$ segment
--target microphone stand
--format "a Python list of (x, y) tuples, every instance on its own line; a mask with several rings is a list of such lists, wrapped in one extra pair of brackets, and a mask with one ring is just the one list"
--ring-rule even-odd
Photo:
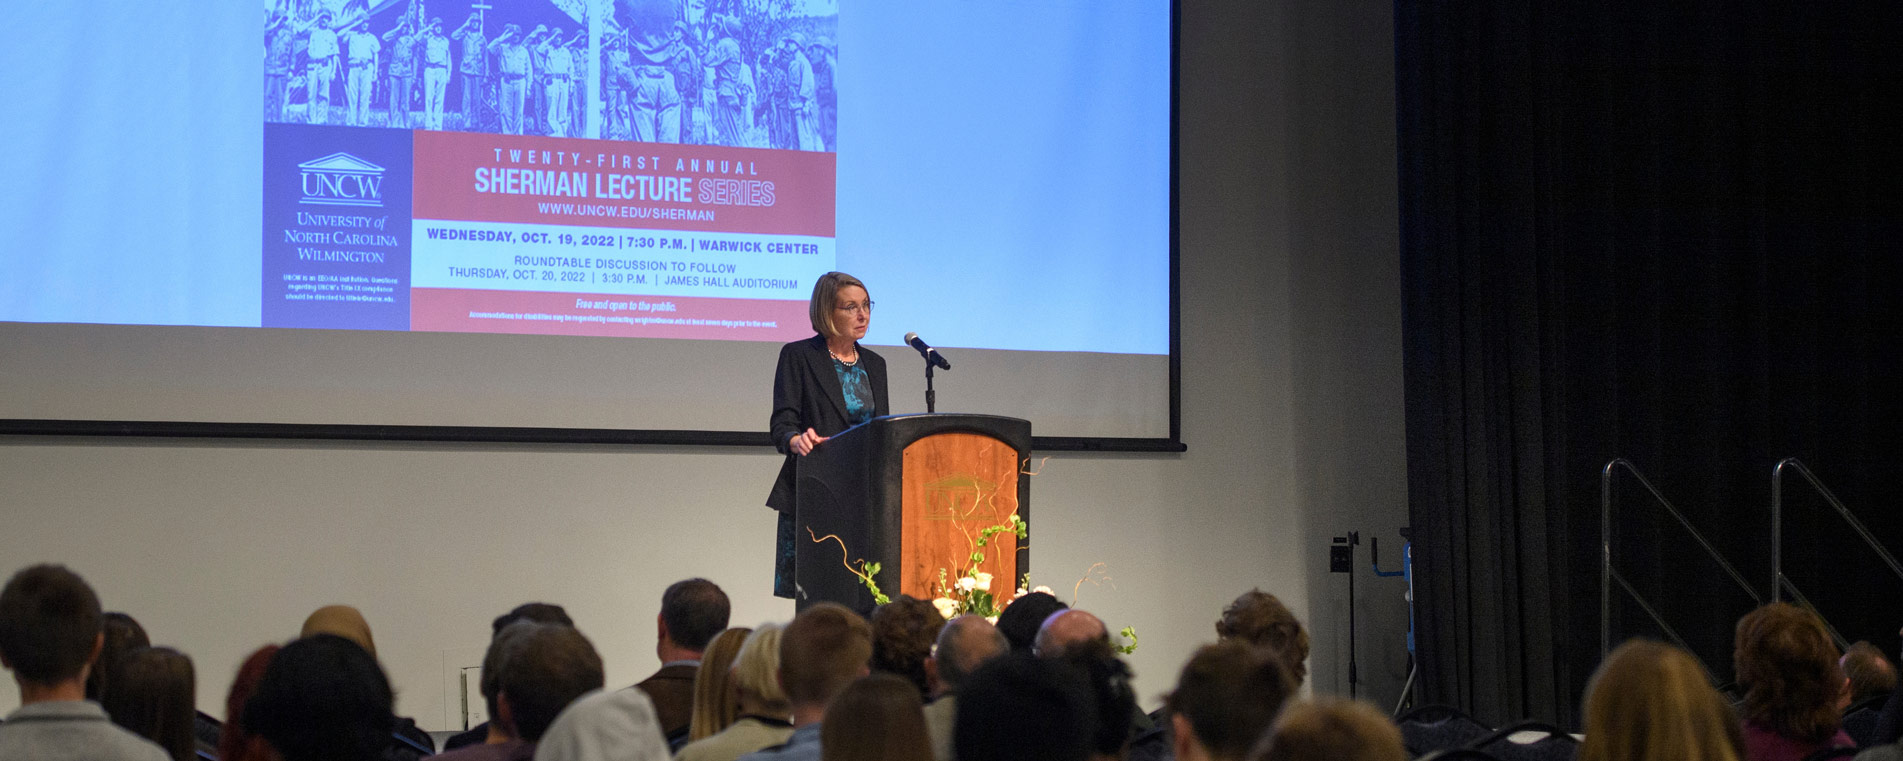
[(927, 357), (925, 374), (927, 387), (926, 391), (927, 413), (931, 414), (935, 413), (935, 391), (933, 387), (933, 383), (935, 364)]

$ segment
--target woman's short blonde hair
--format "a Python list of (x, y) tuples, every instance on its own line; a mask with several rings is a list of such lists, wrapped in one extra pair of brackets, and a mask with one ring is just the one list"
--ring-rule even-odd
[(850, 274), (834, 271), (821, 276), (816, 280), (809, 307), (809, 316), (812, 327), (819, 334), (827, 338), (832, 338), (841, 334), (834, 321), (837, 292), (844, 287), (855, 286), (867, 291), (863, 282)]
[(1744, 757), (1741, 730), (1737, 716), (1722, 696), (1709, 684), (1706, 674), (1691, 654), (1670, 645), (1648, 640), (1632, 640), (1615, 649), (1594, 673), (1586, 691), (1583, 741), (1578, 757), (1582, 761), (1738, 761)]
[(780, 645), (782, 626), (767, 622), (754, 629), (742, 644), (731, 668), (731, 681), (734, 686), (769, 708), (790, 713), (790, 702), (778, 681)]

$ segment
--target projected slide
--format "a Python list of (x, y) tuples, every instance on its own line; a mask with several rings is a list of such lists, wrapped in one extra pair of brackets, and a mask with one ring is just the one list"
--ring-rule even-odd
[(835, 268), (837, 101), (834, 31), (838, 13), (789, 17), (790, 4), (732, 5), (719, 14), (698, 0), (478, 2), (434, 0), (307, 0), (273, 5), (265, 29), (263, 327), (452, 331), (788, 341), (808, 334), (804, 302), (814, 277)]
[(1148, 0), (261, 0), (257, 3), (0, 4), (0, 21), (29, 30), (0, 47), (0, 94), (9, 114), (5, 194), (0, 210), (0, 418), (760, 431), (777, 344), (813, 334), (806, 306), (815, 277), (834, 269), (862, 278), (879, 308), (865, 343), (891, 360), (894, 412), (923, 411), (923, 367), (899, 343), (908, 331), (947, 351), (958, 369), (936, 378), (940, 409), (1027, 417), (1043, 436), (1165, 436), (1169, 431), (1171, 224), (1171, 2)]

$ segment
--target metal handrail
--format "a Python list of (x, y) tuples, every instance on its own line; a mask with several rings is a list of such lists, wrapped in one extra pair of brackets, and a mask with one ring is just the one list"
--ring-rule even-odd
[(1772, 479), (1771, 532), (1772, 537), (1771, 562), (1773, 580), (1771, 598), (1774, 602), (1779, 600), (1782, 589), (1790, 583), (1781, 570), (1782, 548), (1782, 475), (1785, 467), (1792, 467), (1810, 483), (1813, 488), (1893, 571), (1903, 581), (1903, 566), (1822, 482), (1811, 470), (1795, 457), (1786, 457), (1774, 466)]
[[(1682, 650), (1688, 653), (1696, 652), (1675, 629), (1665, 622), (1659, 613), (1622, 575), (1614, 571), (1611, 576), (1657, 624), (1669, 640)], [(1709, 683), (1715, 685), (1720, 684), (1719, 680), (1702, 659), (1695, 656), (1694, 659), (1707, 677)], [(1602, 661), (1606, 655), (1602, 653)]]
[[(1698, 544), (1756, 604), (1762, 604), (1763, 599), (1738, 571), (1645, 476), (1634, 464), (1624, 458), (1614, 458), (1603, 467), (1601, 477), (1601, 499), (1602, 505), (1601, 634), (1602, 658), (1609, 654), (1611, 646), (1611, 625), (1610, 620), (1613, 573), (1612, 566), (1612, 481), (1615, 470), (1621, 467), (1628, 471), (1679, 524), (1687, 530)], [(1677, 639), (1675, 632), (1637, 592), (1621, 578), (1620, 585), (1639, 602), (1642, 608), (1669, 635)]]
[(1837, 630), (1796, 586), (1789, 578), (1780, 574), (1780, 580), (1782, 588), (1789, 591), (1797, 605), (1809, 611), (1823, 624), (1828, 634), (1836, 644), (1840, 651), (1847, 651), (1851, 643)]

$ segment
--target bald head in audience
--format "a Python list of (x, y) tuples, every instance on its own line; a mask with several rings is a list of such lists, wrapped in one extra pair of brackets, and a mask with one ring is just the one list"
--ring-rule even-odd
[(998, 628), (981, 616), (965, 615), (951, 621), (939, 632), (932, 656), (926, 660), (926, 670), (932, 683), (934, 697), (955, 693), (966, 677), (980, 665), (992, 658), (1007, 654), (1010, 648), (1009, 642)]
[(1849, 680), (1851, 686), (1848, 702), (1853, 704), (1879, 697), (1887, 696), (1896, 689), (1898, 680), (1896, 668), (1879, 649), (1867, 641), (1860, 641), (1853, 644), (1839, 659), (1840, 666)]
[(1053, 614), (1044, 621), (1037, 635), (1034, 651), (1039, 657), (1062, 657), (1070, 646), (1089, 641), (1108, 641), (1108, 631), (1101, 619), (1086, 611), (1075, 609), (1066, 609)]

